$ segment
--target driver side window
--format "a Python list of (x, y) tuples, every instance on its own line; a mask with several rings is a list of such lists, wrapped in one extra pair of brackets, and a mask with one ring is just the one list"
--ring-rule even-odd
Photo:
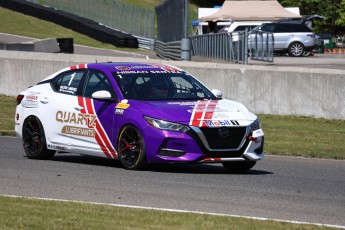
[(111, 85), (106, 75), (100, 72), (92, 71), (90, 71), (86, 80), (85, 85), (83, 97), (92, 97), (92, 94), (95, 92), (103, 90), (108, 91), (112, 96), (113, 98), (114, 94), (114, 93)]

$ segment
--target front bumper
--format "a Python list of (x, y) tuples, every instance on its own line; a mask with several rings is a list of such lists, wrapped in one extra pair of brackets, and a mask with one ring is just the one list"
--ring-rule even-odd
[(262, 130), (251, 131), (248, 127), (243, 127), (244, 130), (239, 139), (236, 135), (231, 138), (237, 139), (235, 144), (229, 144), (227, 140), (210, 140), (209, 136), (205, 135), (201, 129), (197, 127), (191, 127), (192, 129), (187, 133), (183, 133), (168, 131), (160, 131), (159, 129), (158, 135), (154, 135), (156, 140), (155, 143), (160, 142), (159, 146), (153, 147), (156, 145), (147, 145), (147, 161), (152, 163), (155, 162), (198, 162), (211, 163), (231, 161), (257, 161), (264, 158), (263, 148), (264, 144), (264, 134)]

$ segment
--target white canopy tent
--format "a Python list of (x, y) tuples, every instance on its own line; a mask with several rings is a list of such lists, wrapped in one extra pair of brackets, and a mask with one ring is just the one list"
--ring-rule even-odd
[(215, 13), (211, 15), (199, 18), (200, 21), (272, 21), (280, 19), (291, 18), (301, 18), (301, 16), (290, 12), (282, 7), (278, 1), (274, 0), (261, 0), (231, 1), (225, 0), (220, 10)]

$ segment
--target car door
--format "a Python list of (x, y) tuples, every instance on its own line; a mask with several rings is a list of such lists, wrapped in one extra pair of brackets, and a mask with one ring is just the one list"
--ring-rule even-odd
[(87, 140), (86, 135), (92, 136), (92, 132), (87, 133), (88, 130), (82, 130), (86, 123), (83, 116), (80, 114), (78, 102), (78, 98), (81, 94), (83, 79), (87, 73), (86, 69), (76, 69), (63, 72), (51, 80), (51, 85), (53, 92), (46, 94), (42, 100), (43, 106), (43, 115), (47, 140), (48, 148), (67, 151), (79, 151), (78, 146), (83, 146)]
[(294, 35), (295, 34), (291, 33), (290, 25), (288, 24), (280, 23), (276, 23), (273, 30), (274, 36), (274, 49), (276, 50), (280, 50), (288, 48), (289, 41)]
[[(106, 74), (98, 70), (89, 69), (89, 71), (86, 77), (83, 89), (82, 94), (78, 99), (79, 111), (88, 122), (88, 128), (92, 130), (93, 136), (87, 144), (89, 149), (94, 151), (97, 156), (112, 158), (118, 158), (114, 147), (115, 143), (113, 136), (114, 134), (114, 119), (116, 103), (116, 95), (112, 86)], [(91, 97), (94, 93), (101, 91), (106, 91), (110, 93), (112, 99), (98, 99)]]

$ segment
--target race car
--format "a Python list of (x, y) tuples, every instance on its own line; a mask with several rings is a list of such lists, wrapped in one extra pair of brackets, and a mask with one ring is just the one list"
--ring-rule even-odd
[(231, 100), (223, 99), (220, 90), (211, 90), (186, 71), (170, 65), (141, 63), (92, 63), (72, 66), (55, 73), (17, 95), (17, 104), (15, 116), (15, 131), (17, 136), (21, 138), (26, 155), (31, 159), (49, 159), (59, 152), (66, 152), (121, 160), (123, 168), (141, 170), (151, 163), (221, 163), (228, 171), (235, 172), (248, 170), (254, 166), (258, 160), (263, 159), (264, 134), (257, 116), (250, 112), (244, 105)]

